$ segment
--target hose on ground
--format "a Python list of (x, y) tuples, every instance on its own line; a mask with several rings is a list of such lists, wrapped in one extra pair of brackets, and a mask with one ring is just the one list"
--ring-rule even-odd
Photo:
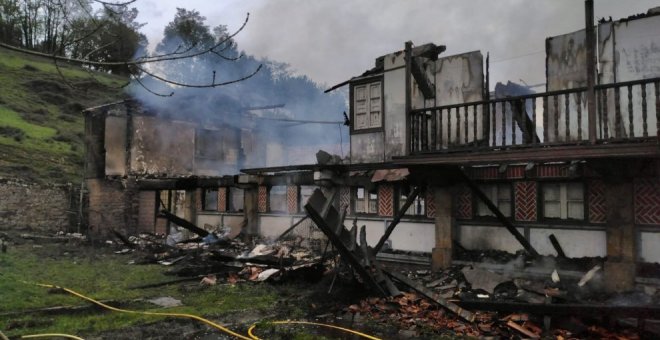
[[(35, 285), (46, 288), (59, 289), (64, 291), (72, 295), (92, 303), (109, 310), (122, 313), (173, 317), (193, 319), (240, 339), (245, 340), (260, 340), (260, 338), (254, 335), (253, 332), (257, 325), (253, 324), (248, 330), (248, 336), (242, 335), (212, 321), (196, 315), (181, 313), (138, 311), (129, 310), (118, 308), (108, 305), (67, 288), (49, 284), (45, 284), (35, 283)], [(272, 321), (266, 323), (277, 325), (290, 324), (309, 325), (334, 329), (360, 336), (367, 339), (374, 340), (380, 340), (380, 338), (346, 328), (333, 325), (306, 321), (285, 320), (283, 321)], [(21, 338), (53, 337), (57, 336), (80, 340), (85, 340), (76, 336), (64, 334), (35, 334), (33, 335), (25, 335)]]

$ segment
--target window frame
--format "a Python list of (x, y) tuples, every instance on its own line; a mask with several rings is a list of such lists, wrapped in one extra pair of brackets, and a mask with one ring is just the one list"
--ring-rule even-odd
[[(349, 97), (350, 121), (351, 119), (350, 128), (350, 135), (357, 134), (379, 132), (384, 131), (385, 119), (384, 84), (383, 76), (381, 75), (365, 78), (351, 83), (349, 89)], [(356, 127), (355, 106), (355, 97), (354, 92), (356, 87), (366, 85), (368, 90), (368, 85), (376, 82), (380, 82), (380, 106), (381, 110), (380, 117), (380, 127), (372, 127), (357, 129)]]
[[(514, 215), (514, 206), (515, 200), (513, 188), (513, 183), (509, 182), (482, 182), (477, 184), (480, 190), (489, 197), (493, 203), (502, 213), (505, 217), (511, 219)], [(490, 209), (485, 208), (489, 211), (489, 215), (479, 215), (481, 205), (485, 205), (477, 195), (473, 193), (472, 196), (473, 205), (472, 212), (473, 219), (477, 220), (482, 219), (494, 219), (498, 218), (494, 214), (490, 213)], [(501, 186), (506, 186), (509, 193), (509, 209), (508, 214), (501, 210), (499, 195)], [(493, 186), (497, 189), (495, 196), (496, 200), (494, 202), (492, 198), (493, 193), (487, 193), (483, 190), (483, 186)]]
[[(244, 213), (245, 211), (245, 206), (244, 208), (245, 200), (245, 189), (233, 186), (227, 186), (226, 189), (226, 201), (225, 212), (231, 214), (235, 214)], [(236, 210), (232, 210), (234, 200), (233, 199), (233, 194), (235, 190), (239, 190), (243, 191), (241, 205), (242, 209)]]
[[(402, 217), (409, 219), (419, 219), (421, 218), (428, 219), (427, 209), (428, 209), (426, 197), (426, 188), (427, 187), (423, 186), (417, 197), (413, 203), (408, 209), (415, 208), (415, 202), (421, 201), (423, 210), (421, 214), (416, 213), (412, 214), (404, 213)], [(403, 194), (403, 190), (407, 190), (406, 199), (412, 192), (416, 186), (409, 184), (399, 184), (396, 188), (395, 193), (396, 197), (394, 214), (396, 215), (404, 204), (406, 200), (402, 199)]]
[[(366, 187), (362, 186), (355, 186), (351, 188), (351, 209), (354, 215), (371, 216), (379, 216), (378, 206), (379, 208), (379, 198), (378, 192), (377, 188), (373, 194), (377, 195), (375, 199), (371, 199), (370, 197), (372, 194)], [(357, 207), (358, 197), (357, 193), (360, 188), (364, 190), (365, 196), (364, 200), (366, 204), (366, 212), (358, 212)], [(369, 212), (369, 204), (371, 201), (375, 201), (376, 208), (374, 212)]]
[[(219, 192), (218, 188), (202, 188), (202, 200), (201, 204), (202, 208), (202, 212), (217, 212), (219, 211), (218, 206), (219, 196)], [(208, 203), (207, 196), (208, 192), (214, 192), (215, 194), (215, 203), (212, 209), (208, 209), (207, 206), (207, 201)]]
[[(586, 182), (578, 181), (547, 181), (545, 182), (539, 182), (539, 204), (540, 218), (541, 220), (557, 222), (560, 221), (568, 223), (573, 223), (577, 222), (584, 223), (588, 222), (588, 195)], [(559, 198), (560, 210), (559, 217), (546, 217), (546, 203), (544, 187), (549, 185), (559, 185)], [(582, 188), (582, 218), (578, 219), (578, 218), (569, 217), (569, 203), (577, 201), (569, 198), (568, 186), (572, 184), (579, 184)], [(562, 217), (562, 212), (565, 211), (567, 217)]]
[[(272, 214), (289, 214), (288, 207), (288, 189), (286, 185), (273, 185), (268, 187), (267, 195), (268, 203), (268, 208), (267, 213)], [(283, 199), (284, 203), (283, 210), (273, 210), (272, 190), (276, 187), (281, 187), (284, 189), (283, 192)]]

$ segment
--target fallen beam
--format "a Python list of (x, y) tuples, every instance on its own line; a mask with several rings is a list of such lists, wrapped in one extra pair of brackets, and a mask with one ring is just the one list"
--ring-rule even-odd
[(476, 314), (464, 309), (460, 306), (443, 298), (436, 298), (433, 292), (418, 284), (411, 280), (405, 276), (397, 273), (383, 270), (382, 272), (414, 290), (430, 300), (452, 312), (463, 319), (471, 323), (475, 321)]
[(551, 243), (555, 250), (556, 250), (558, 257), (562, 258), (566, 258), (566, 256), (560, 244), (554, 234), (550, 234), (549, 237)]
[(507, 217), (502, 214), (498, 207), (494, 205), (492, 201), (485, 195), (472, 179), (467, 176), (463, 170), (460, 173), (463, 179), (477, 196), (506, 228), (516, 239), (530, 255), (537, 257), (539, 256), (539, 254), (528, 241), (513, 225)]
[(417, 186), (410, 195), (407, 199), (403, 207), (399, 211), (387, 228), (384, 234), (374, 248), (373, 253), (376, 254), (380, 251), (384, 244), (387, 240), (404, 215), (407, 210), (412, 204), (418, 195), (421, 190), (421, 187)]
[(535, 304), (515, 302), (505, 302), (482, 300), (466, 300), (455, 302), (462, 307), (474, 310), (489, 311), (495, 311), (511, 313), (518, 313), (522, 312), (540, 315), (571, 315), (594, 316), (620, 316), (653, 319), (660, 319), (660, 306), (619, 306), (592, 304)]
[(158, 216), (166, 219), (171, 222), (176, 224), (202, 237), (208, 236), (209, 232), (203, 229), (198, 227), (194, 224), (188, 221), (173, 214), (167, 210), (163, 209)]

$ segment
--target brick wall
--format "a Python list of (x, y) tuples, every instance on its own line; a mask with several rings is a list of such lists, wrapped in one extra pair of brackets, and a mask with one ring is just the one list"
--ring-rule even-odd
[(67, 186), (43, 186), (3, 180), (0, 184), (0, 229), (22, 229), (49, 232), (61, 231), (73, 231), (70, 227), (75, 215), (68, 212), (75, 211), (76, 202), (71, 202), (71, 188)]
[(93, 238), (102, 237), (109, 237), (111, 228), (127, 235), (133, 235), (138, 232), (139, 218), (139, 196), (137, 188), (132, 184), (130, 180), (124, 181), (109, 181), (102, 179), (87, 179), (87, 186), (89, 193), (89, 208), (88, 215), (89, 233)]
[(139, 202), (138, 213), (138, 227), (139, 231), (144, 232), (156, 232), (155, 226), (156, 204), (156, 191), (140, 191), (138, 197)]

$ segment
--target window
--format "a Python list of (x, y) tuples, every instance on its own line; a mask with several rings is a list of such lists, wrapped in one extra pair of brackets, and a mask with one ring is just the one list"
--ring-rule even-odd
[(217, 211), (218, 205), (218, 190), (216, 189), (204, 189), (203, 194), (203, 210), (208, 211)]
[[(424, 191), (422, 190), (417, 196), (409, 208), (406, 210), (405, 215), (418, 216), (425, 216), (426, 214), (425, 208)], [(409, 195), (412, 193), (413, 187), (407, 186), (401, 186), (399, 190), (399, 197), (398, 201), (397, 212), (402, 208), (407, 200)]]
[(269, 197), (270, 212), (278, 212), (285, 213), (288, 211), (287, 206), (287, 186), (274, 186), (270, 188)]
[(574, 183), (545, 183), (542, 185), (543, 215), (546, 218), (573, 219), (584, 220), (584, 188), (582, 183), (572, 182)]
[(380, 128), (382, 125), (382, 83), (379, 81), (370, 83), (354, 86), (353, 91), (353, 106), (354, 118), (353, 122), (354, 130), (368, 129), (373, 128)]
[(227, 205), (228, 203), (227, 212), (242, 212), (244, 209), (244, 190), (240, 188), (234, 187), (227, 187)]
[(300, 186), (299, 191), (299, 210), (304, 213), (304, 206), (307, 202), (313, 193), (315, 189), (315, 187), (311, 186)]
[[(497, 184), (485, 184), (478, 186), (481, 190), (502, 213), (505, 217), (510, 217), (512, 213), (511, 194), (511, 186), (507, 183), (499, 183)], [(476, 216), (495, 216), (490, 210), (484, 202), (475, 195), (475, 199), (477, 200), (477, 207)]]
[(357, 213), (362, 213), (375, 214), (378, 212), (377, 207), (377, 194), (368, 192), (362, 187), (357, 187), (354, 191), (354, 211)]

